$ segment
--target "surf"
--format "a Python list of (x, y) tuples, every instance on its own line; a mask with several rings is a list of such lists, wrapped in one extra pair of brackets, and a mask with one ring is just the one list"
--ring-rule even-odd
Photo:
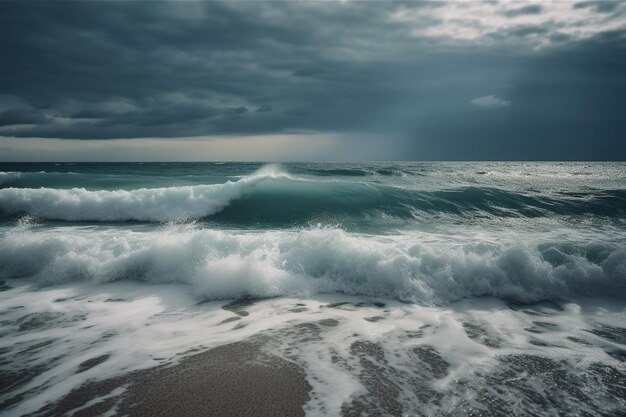
[(619, 219), (626, 215), (626, 190), (616, 189), (590, 191), (585, 193), (567, 192), (557, 193), (475, 186), (457, 186), (433, 190), (408, 187), (402, 184), (369, 182), (360, 180), (335, 178), (313, 178), (290, 174), (277, 165), (268, 165), (251, 174), (221, 183), (169, 187), (107, 190), (89, 190), (85, 188), (0, 188), (0, 214), (5, 217), (27, 214), (50, 220), (107, 222), (116, 221), (164, 222), (172, 220), (208, 218), (232, 224), (252, 223), (278, 225), (302, 224), (323, 219), (337, 223), (356, 221), (363, 223), (381, 221), (385, 219), (422, 220), (428, 217), (447, 215), (465, 217), (533, 217), (593, 215)]
[(199, 298), (208, 300), (249, 297), (308, 296), (313, 294), (336, 293), (392, 298), (406, 302), (434, 305), (468, 298), (489, 296), (524, 302), (585, 296), (626, 296), (626, 244), (623, 240), (586, 242), (584, 237), (572, 241), (544, 240), (537, 235), (527, 234), (524, 244), (507, 238), (503, 231), (499, 241), (480, 240), (480, 235), (466, 236), (467, 243), (444, 237), (435, 238), (427, 233), (390, 236), (375, 236), (350, 233), (338, 228), (316, 228), (293, 231), (242, 232), (199, 229), (192, 225), (174, 225), (147, 232), (115, 229), (73, 228), (70, 234), (63, 228), (32, 232), (22, 226), (4, 235), (0, 241), (0, 279), (15, 279), (29, 277), (35, 284), (44, 286), (70, 283), (101, 283), (127, 280), (143, 282), (189, 285)]

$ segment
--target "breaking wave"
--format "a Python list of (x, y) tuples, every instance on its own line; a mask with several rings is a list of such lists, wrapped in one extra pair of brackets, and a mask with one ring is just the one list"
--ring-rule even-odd
[(41, 285), (57, 284), (72, 281), (92, 283), (126, 280), (144, 281), (154, 283), (179, 283), (191, 285), (198, 296), (204, 299), (218, 299), (248, 297), (303, 296), (319, 293), (340, 293), (395, 298), (403, 301), (430, 304), (445, 303), (468, 297), (490, 296), (526, 302), (582, 296), (626, 296), (626, 245), (622, 243), (539, 243), (515, 244), (460, 243), (448, 240), (421, 242), (420, 236), (370, 236), (348, 233), (340, 229), (317, 229), (294, 231), (267, 231), (263, 233), (236, 233), (202, 229), (174, 230), (170, 226), (149, 233), (110, 229), (96, 231), (92, 228), (75, 228), (70, 234), (61, 229), (33, 232), (17, 228), (0, 240), (0, 278), (29, 277)]
[(538, 217), (552, 215), (593, 215), (622, 218), (626, 216), (626, 190), (598, 190), (580, 194), (572, 193), (546, 194), (481, 187), (466, 187), (425, 191), (372, 183), (336, 180), (314, 180), (295, 177), (281, 171), (275, 166), (266, 166), (255, 173), (240, 179), (219, 184), (136, 189), (132, 190), (89, 190), (82, 188), (63, 189), (51, 188), (0, 188), (0, 211), (5, 217), (27, 213), (44, 219), (74, 221), (139, 221), (158, 222), (176, 219), (198, 219), (214, 216), (218, 220), (234, 222), (282, 222), (305, 221), (321, 214), (364, 218), (383, 215), (398, 218), (415, 218), (424, 213), (463, 215), (467, 214), (506, 217)]
[(10, 183), (18, 179), (22, 176), (23, 172), (19, 172), (7, 171), (9, 172), (0, 171), (0, 187), (1, 185)]
[(0, 210), (6, 214), (28, 213), (46, 219), (77, 221), (164, 221), (174, 219), (202, 218), (219, 212), (233, 200), (242, 197), (261, 181), (288, 176), (273, 167), (269, 166), (248, 177), (235, 182), (230, 181), (217, 185), (205, 185), (128, 190), (105, 191), (107, 190), (91, 191), (82, 188), (64, 189), (42, 188), (35, 189), (25, 188), (10, 188), (0, 189)]

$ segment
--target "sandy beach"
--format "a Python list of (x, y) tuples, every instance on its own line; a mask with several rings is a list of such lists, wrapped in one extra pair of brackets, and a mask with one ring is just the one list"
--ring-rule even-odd
[[(303, 371), (296, 365), (264, 352), (262, 337), (254, 340), (230, 344), (187, 357), (175, 365), (159, 367), (130, 373), (121, 377), (85, 385), (74, 391), (57, 403), (45, 409), (44, 416), (72, 415), (76, 417), (107, 415), (148, 416), (277, 416), (304, 416), (303, 406), (307, 400), (310, 387), (305, 380)], [(108, 397), (112, 393), (125, 387), (124, 393), (118, 397)]]

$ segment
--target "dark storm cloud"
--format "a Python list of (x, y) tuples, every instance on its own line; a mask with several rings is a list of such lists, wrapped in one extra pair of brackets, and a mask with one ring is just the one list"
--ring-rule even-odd
[(551, 31), (547, 28), (542, 26), (523, 25), (519, 25), (506, 30), (501, 31), (493, 34), (491, 36), (496, 39), (506, 39), (512, 37), (526, 37), (530, 35), (543, 35), (548, 33)]
[[(618, 138), (626, 126), (618, 116), (625, 94), (624, 29), (598, 30), (548, 17), (540, 22), (523, 20), (548, 14), (547, 7), (473, 3), (454, 5), (479, 17), (457, 18), (454, 28), (444, 15), (449, 4), (424, 2), (390, 3), (238, 2), (1, 2), (0, 12), (0, 136), (93, 139), (265, 134), (287, 132), (381, 133), (401, 138), (413, 153), (396, 156), (408, 158), (511, 158), (521, 151), (525, 158), (557, 158), (564, 151), (572, 158), (626, 157), (626, 150)], [(495, 28), (480, 7), (499, 7), (493, 14), (512, 23)], [(591, 10), (607, 19), (615, 17), (608, 10), (576, 5), (569, 10)], [(507, 106), (472, 105), (489, 102), (491, 96)]]
[(35, 110), (27, 108), (11, 108), (11, 109), (0, 112), (0, 126), (6, 126), (30, 124), (34, 124), (45, 123), (45, 118), (42, 114)]
[(573, 6), (575, 9), (586, 8), (591, 8), (598, 12), (603, 13), (610, 13), (617, 9), (620, 6), (619, 1), (600, 0), (602, 1), (587, 1), (575, 3)]
[(517, 75), (515, 84), (506, 89), (505, 97), (512, 105), (494, 112), (465, 111), (461, 109), (450, 109), (449, 117), (454, 123), (441, 124), (435, 121), (423, 120), (415, 124), (416, 135), (440, 138), (429, 150), (439, 157), (482, 159), (501, 159), (503, 155), (515, 155), (520, 159), (626, 159), (626, 141), (624, 135), (625, 122), (623, 116), (626, 93), (626, 31), (621, 30), (600, 35), (586, 41), (525, 60)]
[[(50, 125), (18, 130), (13, 134), (95, 138), (126, 137), (130, 131), (157, 125), (164, 126), (161, 130), (146, 129), (145, 134), (167, 136), (248, 131), (269, 132), (287, 128), (314, 128), (339, 129), (350, 127), (349, 116), (336, 114), (335, 103), (365, 99), (366, 103), (375, 101), (382, 86), (375, 85), (385, 72), (342, 56), (352, 45), (341, 45), (345, 32), (330, 7), (310, 6), (310, 12), (319, 19), (299, 18), (300, 11), (286, 4), (273, 4), (270, 11), (262, 4), (237, 5), (239, 9), (215, 2), (200, 4), (163, 4), (149, 8), (143, 3), (117, 4), (99, 3), (36, 4), (36, 6), (10, 3), (3, 14), (3, 42), (2, 93), (21, 97), (43, 112), (49, 111), (70, 118), (71, 122), (58, 126), (50, 119)], [(370, 8), (353, 7), (354, 16), (343, 16), (357, 33), (367, 35), (365, 27), (381, 18), (380, 13), (370, 13)], [(134, 106), (129, 109), (103, 109), (102, 103), (124, 97)], [(248, 108), (274, 109), (263, 117), (251, 115), (241, 121)], [(332, 33), (322, 33), (320, 22), (332, 23), (336, 19)], [(263, 19), (264, 12), (270, 14), (271, 19)], [(329, 89), (342, 96), (334, 96)]]

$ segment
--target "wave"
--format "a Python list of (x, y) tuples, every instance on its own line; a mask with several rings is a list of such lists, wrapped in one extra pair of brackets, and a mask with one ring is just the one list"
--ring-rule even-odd
[(106, 191), (107, 190), (91, 191), (81, 188), (64, 189), (44, 188), (10, 188), (0, 189), (0, 211), (6, 214), (28, 213), (46, 219), (77, 221), (162, 221), (178, 219), (202, 218), (219, 212), (233, 200), (242, 197), (261, 181), (279, 178), (288, 178), (287, 174), (282, 173), (272, 166), (268, 166), (247, 177), (235, 182), (228, 181), (223, 184), (158, 188), (146, 189)]
[(91, 175), (68, 171), (45, 171), (12, 171), (0, 172), (0, 188), (5, 188), (9, 187), (22, 188), (52, 187), (67, 188), (67, 185), (76, 184), (79, 180), (81, 184), (95, 178)]
[(537, 217), (553, 215), (592, 215), (622, 218), (626, 216), (626, 190), (593, 190), (583, 193), (556, 193), (548, 194), (524, 192), (500, 188), (466, 187), (425, 191), (388, 185), (337, 179), (319, 180), (294, 177), (273, 166), (266, 166), (253, 174), (240, 179), (219, 184), (107, 191), (103, 190), (40, 188), (0, 188), (0, 211), (5, 217), (27, 213), (45, 219), (71, 221), (138, 221), (159, 222), (177, 219), (197, 219), (211, 217), (216, 221), (282, 224), (299, 224), (322, 217), (340, 222), (352, 218), (368, 220), (384, 217), (404, 219), (420, 219), (426, 214), (477, 215), (503, 217)]
[(368, 236), (348, 233), (340, 229), (316, 229), (299, 231), (267, 231), (263, 233), (229, 233), (211, 230), (177, 229), (170, 226), (154, 232), (134, 232), (118, 229), (64, 228), (33, 232), (21, 228), (6, 234), (0, 242), (0, 278), (30, 277), (37, 283), (45, 285), (76, 281), (92, 283), (126, 280), (134, 280), (155, 283), (180, 283), (192, 286), (195, 294), (204, 299), (216, 299), (246, 297), (305, 296), (317, 293), (337, 293), (395, 298), (407, 302), (439, 304), (470, 297), (490, 296), (525, 302), (581, 296), (626, 296), (626, 246), (624, 242), (550, 243), (533, 244), (472, 242), (462, 243), (453, 239), (433, 241), (433, 235)]
[(5, 171), (0, 171), (0, 187), (4, 184), (10, 183), (20, 178), (23, 174), (22, 172), (11, 171), (3, 172)]

